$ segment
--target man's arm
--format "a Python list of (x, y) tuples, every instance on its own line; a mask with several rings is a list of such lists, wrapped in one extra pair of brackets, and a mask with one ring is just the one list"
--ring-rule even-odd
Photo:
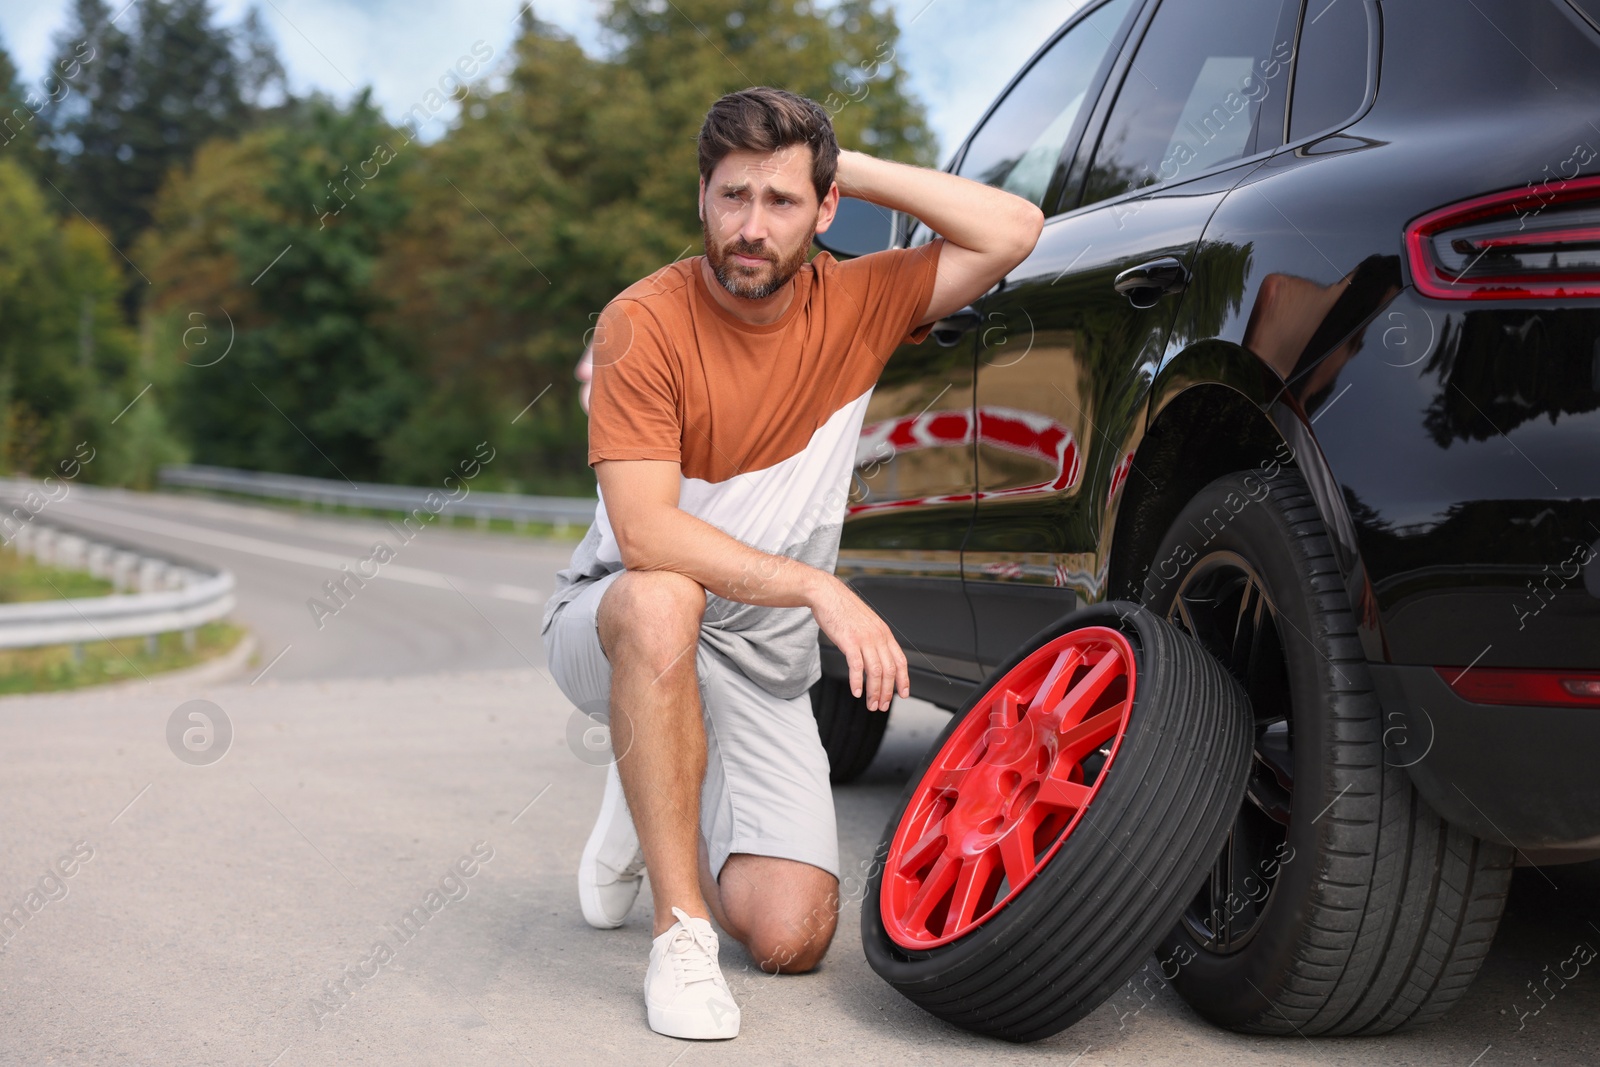
[(1044, 213), (1030, 201), (1000, 189), (940, 171), (883, 160), (855, 151), (841, 150), (836, 177), (840, 195), (858, 198), (913, 215), (946, 240), (940, 255), (935, 286), (927, 310), (916, 325), (937, 321), (979, 299), (1032, 252), (1044, 225)]
[(717, 595), (737, 602), (776, 607), (810, 607), (820, 627), (847, 657), (852, 693), (866, 696), (871, 708), (885, 711), (894, 692), (909, 697), (908, 663), (886, 624), (838, 578), (801, 561), (756, 550), (678, 507), (681, 464), (663, 460), (602, 460), (593, 465), (624, 566), (629, 570), (669, 570), (686, 575)]

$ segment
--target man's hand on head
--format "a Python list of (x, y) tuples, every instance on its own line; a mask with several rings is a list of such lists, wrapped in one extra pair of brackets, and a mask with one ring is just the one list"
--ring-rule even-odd
[(1045, 214), (1030, 201), (1000, 189), (937, 170), (882, 160), (860, 152), (841, 150), (835, 181), (840, 193), (913, 215), (942, 237), (937, 278), (929, 305), (917, 325), (937, 321), (981, 298), (1031, 253), (1043, 229)]

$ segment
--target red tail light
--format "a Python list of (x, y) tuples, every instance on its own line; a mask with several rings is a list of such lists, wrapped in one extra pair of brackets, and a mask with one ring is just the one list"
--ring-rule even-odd
[(1466, 670), (1440, 667), (1435, 669), (1458, 696), (1473, 703), (1536, 706), (1600, 707), (1600, 671), (1558, 671), (1535, 669), (1496, 669), (1474, 668)]
[(1481, 300), (1541, 298), (1600, 298), (1600, 177), (1588, 177), (1499, 193), (1459, 203), (1424, 215), (1407, 226), (1406, 243), (1413, 280), (1420, 293), (1436, 299)]

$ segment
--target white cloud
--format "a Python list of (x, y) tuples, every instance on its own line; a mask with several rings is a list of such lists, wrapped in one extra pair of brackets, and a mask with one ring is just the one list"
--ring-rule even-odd
[[(476, 41), (483, 40), (501, 59), (513, 40), (515, 18), (527, 0), (260, 0), (263, 21), (276, 39), (295, 92), (317, 87), (342, 101), (354, 96), (354, 86), (372, 84), (374, 100), (392, 120), (398, 120)], [(909, 71), (912, 89), (926, 105), (944, 163), (1016, 70), (1083, 0), (1007, 0), (1000, 18), (994, 3), (981, 0), (890, 0), (903, 29), (898, 55)], [(53, 53), (52, 39), (68, 21), (68, 0), (47, 0), (33, 5), (0, 4), (0, 40), (11, 53), (25, 84), (38, 85)], [(536, 0), (537, 16), (562, 27), (590, 50), (598, 48), (600, 0)], [(213, 6), (221, 23), (238, 23), (251, 0), (218, 0)], [(443, 131), (436, 121), (432, 135)], [(124, 0), (113, 0), (113, 12)]]

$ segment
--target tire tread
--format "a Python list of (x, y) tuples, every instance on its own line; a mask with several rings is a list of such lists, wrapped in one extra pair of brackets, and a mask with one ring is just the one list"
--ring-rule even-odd
[[(1326, 793), (1339, 799), (1318, 820), (1323, 829), (1319, 853), (1326, 864), (1298, 947), (1275, 987), (1261, 990), (1268, 1003), (1253, 1019), (1228, 1021), (1235, 1030), (1274, 1034), (1380, 1034), (1438, 1019), (1463, 995), (1488, 953), (1509, 883), (1512, 853), (1509, 847), (1477, 839), (1445, 823), (1412, 788), (1408, 772), (1384, 759), (1382, 716), (1334, 551), (1308, 487), (1298, 473), (1287, 469), (1268, 486), (1298, 572), (1306, 578), (1304, 593), (1314, 644), (1326, 662), (1330, 706)], [(1240, 473), (1223, 477), (1208, 488), (1237, 487)]]

